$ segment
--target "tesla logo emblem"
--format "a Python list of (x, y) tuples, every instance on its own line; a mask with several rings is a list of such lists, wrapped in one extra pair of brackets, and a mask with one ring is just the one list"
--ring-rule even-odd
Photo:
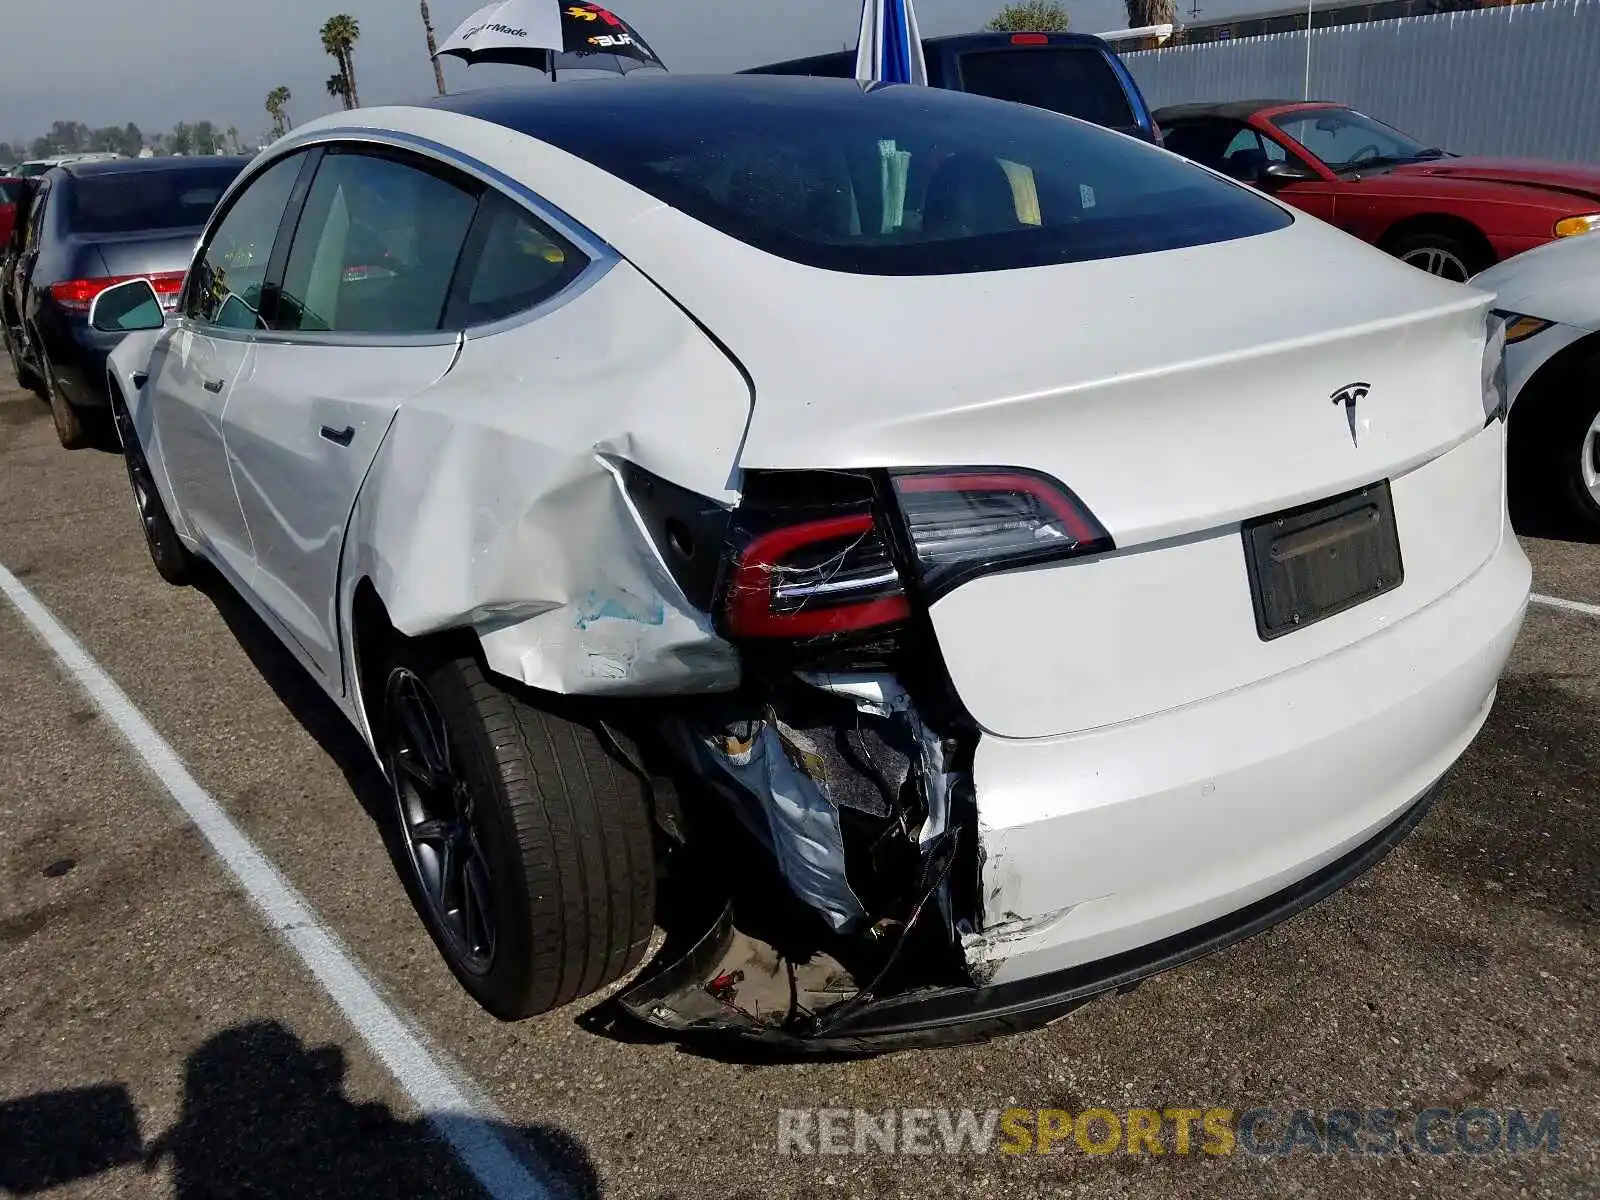
[(1370, 394), (1371, 386), (1365, 382), (1351, 384), (1334, 393), (1331, 398), (1333, 403), (1345, 407), (1353, 444), (1359, 446), (1357, 415), (1357, 404)]

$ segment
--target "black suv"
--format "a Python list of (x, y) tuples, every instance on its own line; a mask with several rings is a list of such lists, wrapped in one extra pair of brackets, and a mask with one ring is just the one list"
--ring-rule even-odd
[[(1135, 80), (1106, 42), (1093, 36), (1068, 33), (986, 33), (923, 39), (930, 85), (1031, 105), (1088, 121), (1161, 145), (1161, 136)], [(855, 76), (856, 52), (846, 51), (754, 68), (743, 73), (797, 75), (849, 78)]]

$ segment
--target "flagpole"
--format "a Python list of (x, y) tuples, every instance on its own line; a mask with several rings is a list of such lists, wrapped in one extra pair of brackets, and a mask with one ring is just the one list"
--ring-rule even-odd
[(1307, 13), (1306, 42), (1305, 71), (1303, 95), (1303, 100), (1310, 100), (1310, 85), (1312, 54), (1312, 27), (1314, 0), (1308, 0)]

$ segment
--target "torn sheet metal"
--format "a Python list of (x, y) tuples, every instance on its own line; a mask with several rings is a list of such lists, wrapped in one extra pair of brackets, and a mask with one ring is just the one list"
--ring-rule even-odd
[(848, 970), (798, 934), (783, 952), (733, 926), (729, 916), (682, 959), (643, 981), (622, 1003), (639, 1018), (674, 1031), (733, 1029), (749, 1034), (781, 1032), (785, 1037), (820, 1038), (873, 1002), (880, 987), (894, 991), (908, 979), (960, 976), (960, 957), (951, 916), (949, 877), (961, 843), (961, 831), (951, 828), (949, 796), (956, 783), (944, 741), (924, 724), (905, 689), (889, 675), (804, 673), (772, 682), (766, 701), (730, 718), (670, 720), (665, 731), (683, 756), (770, 853), (787, 891), (820, 916), (840, 942), (827, 943), (851, 965)]
[(741, 820), (773, 855), (781, 875), (792, 893), (822, 916), (836, 933), (848, 932), (865, 922), (868, 914), (848, 881), (839, 811), (813, 779), (791, 760), (786, 740), (775, 719), (740, 722), (721, 732), (694, 736), (694, 755), (704, 769), (737, 785), (719, 788)]
[(918, 838), (919, 844), (926, 848), (948, 832), (950, 815), (950, 791), (956, 780), (948, 765), (943, 739), (923, 722), (915, 711), (909, 694), (892, 676), (880, 674), (869, 675), (804, 673), (799, 677), (809, 685), (853, 701), (861, 713), (886, 719), (897, 719), (911, 732), (921, 753), (916, 765), (921, 782), (926, 813)]
[(676, 1033), (749, 1032), (789, 1030), (815, 1013), (832, 1010), (855, 996), (860, 988), (847, 969), (822, 952), (798, 964), (785, 959), (769, 945), (744, 934), (734, 927), (731, 909), (726, 909), (692, 948), (665, 970), (647, 976), (618, 998), (622, 1008), (639, 1021)]
[(356, 584), (370, 577), (398, 630), (412, 636), (469, 626), (478, 632), (490, 668), (534, 688), (561, 694), (666, 695), (731, 690), (739, 679), (737, 656), (677, 585), (618, 479), (621, 459), (721, 504), (734, 505), (738, 446), (750, 413), (751, 394), (744, 376), (692, 321), (626, 263), (617, 263), (570, 300), (517, 327), (466, 339), (459, 362), (441, 382), (400, 409), (356, 503), (341, 567), (341, 608), (347, 622)]

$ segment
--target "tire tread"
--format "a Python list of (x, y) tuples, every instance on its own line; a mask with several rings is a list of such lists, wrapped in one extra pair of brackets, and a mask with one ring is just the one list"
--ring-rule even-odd
[(470, 738), (473, 753), (498, 793), (527, 899), (528, 962), (510, 978), (489, 985), (496, 995), (479, 998), (497, 1015), (510, 1019), (549, 1011), (601, 989), (630, 972), (643, 958), (654, 926), (655, 886), (653, 838), (644, 783), (610, 754), (601, 734), (589, 726), (530, 703), (492, 682), (476, 657), (451, 657), (435, 665), (426, 677), (449, 722), (475, 717), (478, 736)]

